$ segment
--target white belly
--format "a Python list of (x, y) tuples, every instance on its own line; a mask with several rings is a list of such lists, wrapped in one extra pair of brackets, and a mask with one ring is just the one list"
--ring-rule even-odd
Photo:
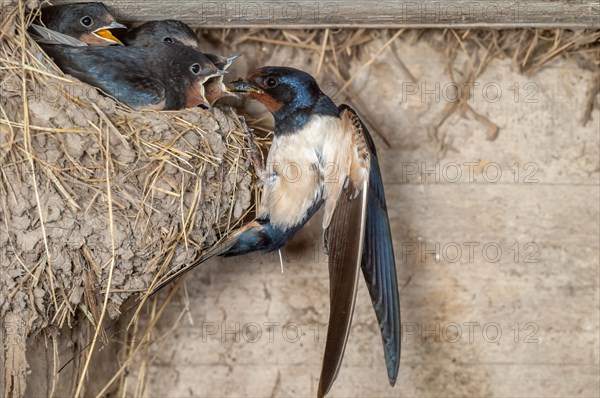
[(294, 226), (301, 222), (309, 209), (322, 197), (324, 178), (336, 172), (337, 166), (323, 158), (322, 154), (332, 152), (324, 149), (325, 142), (332, 142), (341, 132), (339, 119), (327, 116), (322, 117), (314, 117), (303, 130), (295, 133), (275, 137), (268, 154), (266, 167), (269, 177), (264, 183), (264, 190), (259, 216), (268, 217), (273, 225), (282, 228)]

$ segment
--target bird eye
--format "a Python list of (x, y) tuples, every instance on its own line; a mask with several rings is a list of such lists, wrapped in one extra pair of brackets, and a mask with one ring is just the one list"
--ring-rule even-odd
[(265, 86), (268, 88), (273, 88), (277, 86), (278, 84), (278, 82), (276, 78), (272, 77), (267, 77), (264, 81)]
[(93, 23), (93, 19), (92, 18), (88, 16), (84, 16), (80, 21), (81, 24), (86, 27), (90, 27)]
[(190, 66), (190, 70), (194, 75), (198, 75), (200, 72), (201, 68), (199, 64), (197, 63), (194, 64)]
[(162, 40), (165, 42), (170, 43), (174, 43), (174, 42), (173, 38), (169, 37), (166, 37)]

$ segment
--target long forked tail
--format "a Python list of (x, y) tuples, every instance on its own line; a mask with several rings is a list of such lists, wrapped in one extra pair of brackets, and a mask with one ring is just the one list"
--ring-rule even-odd
[(317, 199), (311, 206), (302, 220), (297, 225), (284, 229), (272, 224), (269, 219), (263, 218), (258, 218), (238, 229), (211, 248), (193, 263), (163, 277), (149, 293), (145, 295), (146, 298), (154, 294), (178, 278), (186, 274), (199, 265), (216, 256), (228, 257), (235, 256), (258, 251), (271, 252), (279, 249), (292, 239), (295, 235), (318, 210), (321, 207), (322, 201)]

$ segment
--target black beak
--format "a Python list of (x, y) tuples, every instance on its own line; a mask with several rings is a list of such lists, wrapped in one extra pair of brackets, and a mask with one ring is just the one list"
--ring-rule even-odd
[(259, 88), (247, 82), (242, 79), (239, 79), (235, 81), (228, 84), (234, 88), (230, 90), (231, 92), (244, 93), (257, 92), (261, 92), (263, 91)]

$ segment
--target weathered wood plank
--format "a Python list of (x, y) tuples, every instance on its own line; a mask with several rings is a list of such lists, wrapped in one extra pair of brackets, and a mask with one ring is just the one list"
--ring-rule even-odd
[[(395, 388), (389, 387), (385, 376), (385, 370), (380, 367), (347, 367), (340, 373), (334, 388), (328, 396), (345, 398), (362, 396), (411, 397), (447, 396), (450, 385), (454, 396), (529, 396), (542, 385), (551, 397), (578, 396), (593, 397), (599, 389), (596, 366), (530, 364), (526, 367), (515, 364), (464, 364), (448, 358), (444, 362), (431, 360), (423, 363), (408, 365), (402, 368)], [(233, 367), (221, 364), (190, 366), (168, 363), (161, 363), (152, 368), (147, 376), (156, 387), (152, 392), (155, 396), (178, 396), (213, 397), (214, 393), (200, 384), (203, 379), (223, 380), (223, 396), (271, 396), (275, 397), (304, 396), (316, 396), (319, 375), (313, 369), (320, 364), (273, 364), (266, 360), (251, 367)], [(246, 369), (261, 369), (250, 377)], [(178, 380), (174, 387), (163, 380)], [(430, 350), (436, 353), (435, 345)], [(236, 383), (228, 383), (229, 380), (236, 380)]]
[[(362, 2), (339, 0), (316, 1), (312, 0), (244, 2), (238, 1), (199, 1), (187, 0), (172, 2), (153, 0), (109, 0), (104, 1), (122, 21), (139, 21), (172, 18), (184, 21), (192, 25), (212, 28), (270, 26), (282, 28), (329, 27), (459, 27), (467, 28), (548, 27), (582, 28), (600, 26), (600, 3), (596, 1), (523, 1), (517, 2), (510, 0), (484, 1), (441, 1), (437, 0)], [(74, 2), (79, 0), (56, 0), (56, 4)], [(4, 4), (13, 0), (0, 0)]]

